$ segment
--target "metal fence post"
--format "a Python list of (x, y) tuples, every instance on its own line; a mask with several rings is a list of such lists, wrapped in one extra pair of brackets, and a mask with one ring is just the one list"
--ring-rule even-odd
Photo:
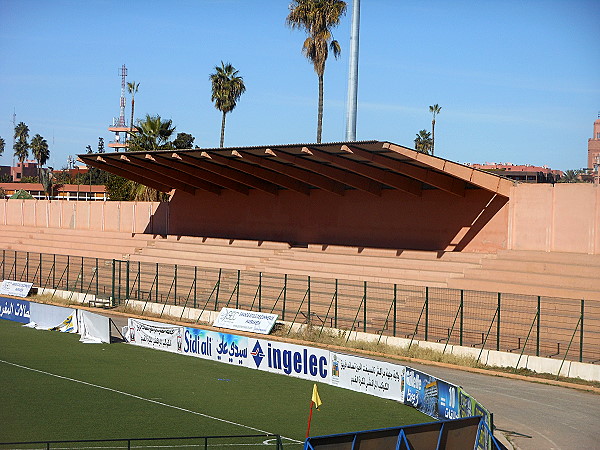
[(29, 282), (29, 252), (26, 252), (26, 282)]
[(310, 315), (311, 317), (311, 279), (309, 275), (307, 278), (307, 298), (308, 302), (307, 313), (307, 318), (309, 325), (311, 321)]
[(367, 328), (367, 281), (364, 281), (364, 289), (363, 296), (364, 300), (363, 307), (363, 332), (365, 332), (366, 334)]
[(464, 327), (463, 329), (464, 323), (464, 290), (461, 289), (460, 294), (460, 322), (459, 327), (460, 325), (459, 345), (463, 347), (463, 333)]
[(428, 319), (429, 313), (429, 304), (428, 306), (429, 300), (429, 289), (430, 288), (426, 287), (425, 296), (425, 321), (424, 340), (427, 341), (428, 339), (428, 327), (429, 323)]
[(581, 300), (580, 327), (580, 345), (579, 358), (579, 362), (582, 362), (583, 358), (584, 333), (584, 299)]
[(500, 349), (500, 343), (501, 323), (501, 293), (498, 293), (497, 310), (497, 329), (496, 346), (496, 350), (499, 351)]
[(540, 322), (541, 302), (541, 298), (539, 295), (537, 298), (537, 316), (536, 343), (536, 356), (540, 356)]
[(156, 273), (155, 277), (156, 281), (155, 290), (155, 302), (159, 303), (160, 302), (159, 297), (159, 263), (156, 263)]
[(336, 277), (335, 282), (335, 291), (334, 296), (335, 294), (334, 303), (334, 328), (338, 329), (338, 280)]
[(197, 306), (197, 266), (195, 266), (194, 269), (194, 308), (198, 307)]
[(222, 271), (221, 267), (219, 270), (219, 272), (218, 279), (216, 289), (215, 303), (215, 307), (214, 311), (217, 311), (218, 307), (218, 303), (220, 287)]
[(69, 282), (70, 263), (70, 257), (71, 256), (67, 255), (67, 260), (66, 277), (66, 290), (68, 290)]
[(125, 297), (127, 304), (130, 298), (130, 262), (128, 259), (126, 262), (126, 293)]
[[(284, 278), (283, 297), (282, 318), (282, 321), (285, 320), (286, 301), (287, 297), (287, 274), (284, 274)], [(239, 286), (238, 289), (239, 291)]]
[(178, 268), (177, 264), (174, 264), (174, 305), (177, 305), (177, 272)]
[[(241, 272), (239, 268), (237, 272), (237, 276), (236, 301), (236, 309), (240, 308), (239, 307), (239, 302), (240, 282), (240, 276)], [(284, 298), (284, 311), (285, 309), (285, 296)]]
[(259, 285), (258, 290), (259, 288), (258, 297), (258, 311), (261, 312), (262, 310), (262, 272), (259, 272)]
[(393, 335), (395, 338), (396, 334), (397, 310), (397, 284), (394, 284), (393, 289)]
[(115, 259), (113, 259), (112, 262), (112, 273), (111, 292), (112, 294), (111, 297), (112, 302), (114, 305), (115, 299)]
[(95, 293), (97, 299), (99, 292), (99, 281), (98, 262), (98, 258), (95, 259), (95, 265), (96, 281), (95, 285), (96, 284), (95, 288), (96, 292)]

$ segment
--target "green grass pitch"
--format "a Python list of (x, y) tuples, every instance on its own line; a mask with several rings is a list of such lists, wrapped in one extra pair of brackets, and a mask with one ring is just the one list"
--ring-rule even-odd
[[(28, 329), (16, 323), (0, 319), (0, 442), (21, 441), (128, 438), (255, 434), (259, 430), (300, 441), (304, 440), (313, 382), (220, 363), (123, 344), (81, 344), (78, 335)], [(400, 403), (323, 384), (317, 384), (323, 404), (319, 411), (314, 411), (311, 429), (312, 436), (395, 426), (433, 421), (430, 417)]]

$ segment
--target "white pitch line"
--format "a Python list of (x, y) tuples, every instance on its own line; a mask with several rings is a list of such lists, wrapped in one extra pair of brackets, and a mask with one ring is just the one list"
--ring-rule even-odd
[[(2, 360), (0, 362), (24, 369), (66, 380), (105, 390), (134, 398), (140, 400), (171, 408), (196, 415), (248, 429), (261, 433), (268, 434), (274, 434), (269, 432), (224, 419), (212, 416), (173, 405), (146, 398), (125, 392), (79, 380), (28, 367)], [(302, 443), (302, 441), (298, 441), (294, 439), (283, 436), (281, 437), (295, 443)]]

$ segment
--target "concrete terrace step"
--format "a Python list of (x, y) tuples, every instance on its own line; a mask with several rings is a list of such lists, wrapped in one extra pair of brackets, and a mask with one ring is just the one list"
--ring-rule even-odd
[(598, 278), (596, 275), (590, 276), (583, 276), (565, 275), (554, 273), (547, 274), (541, 273), (514, 271), (516, 270), (500, 270), (494, 269), (492, 270), (485, 268), (465, 271), (464, 280), (492, 280), (496, 282), (503, 282), (521, 284), (525, 284), (533, 286), (550, 286), (589, 290), (598, 289)]
[(481, 269), (488, 271), (509, 271), (525, 273), (546, 274), (581, 277), (593, 277), (600, 278), (600, 269), (598, 266), (581, 264), (568, 264), (556, 262), (504, 259), (487, 259), (482, 262)]
[(600, 301), (600, 290), (596, 289), (589, 290), (563, 287), (538, 285), (497, 281), (487, 279), (464, 279), (456, 278), (448, 281), (448, 288), (494, 292), (530, 295), (537, 295), (547, 297), (552, 297), (576, 299), (595, 300)]
[(94, 248), (88, 245), (86, 248), (58, 246), (44, 246), (37, 243), (25, 244), (11, 243), (9, 244), (0, 242), (0, 247), (7, 250), (12, 250), (20, 252), (41, 253), (62, 255), (67, 256), (67, 255), (79, 257), (106, 259), (127, 259), (131, 255), (127, 253), (123, 253), (123, 249), (117, 250), (106, 249), (103, 245), (99, 248)]
[(39, 227), (12, 225), (0, 225), (0, 235), (12, 232), (23, 233), (30, 233), (33, 235), (41, 235), (46, 236), (50, 235), (69, 236), (101, 236), (105, 238), (110, 238), (133, 239), (148, 241), (153, 240), (157, 235), (138, 233), (115, 231), (86, 230), (63, 228)]
[(498, 252), (497, 259), (502, 260), (539, 262), (563, 264), (588, 265), (598, 267), (600, 270), (600, 255), (585, 254), (579, 253), (557, 252), (529, 251), (523, 250), (504, 250)]

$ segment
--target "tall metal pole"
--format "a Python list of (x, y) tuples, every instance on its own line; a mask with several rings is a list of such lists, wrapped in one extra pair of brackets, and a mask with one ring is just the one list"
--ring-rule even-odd
[(356, 141), (357, 96), (358, 82), (358, 64), (359, 42), (360, 6), (360, 0), (353, 0), (353, 6), (350, 45), (349, 74), (348, 85), (347, 105), (346, 122), (346, 141)]

